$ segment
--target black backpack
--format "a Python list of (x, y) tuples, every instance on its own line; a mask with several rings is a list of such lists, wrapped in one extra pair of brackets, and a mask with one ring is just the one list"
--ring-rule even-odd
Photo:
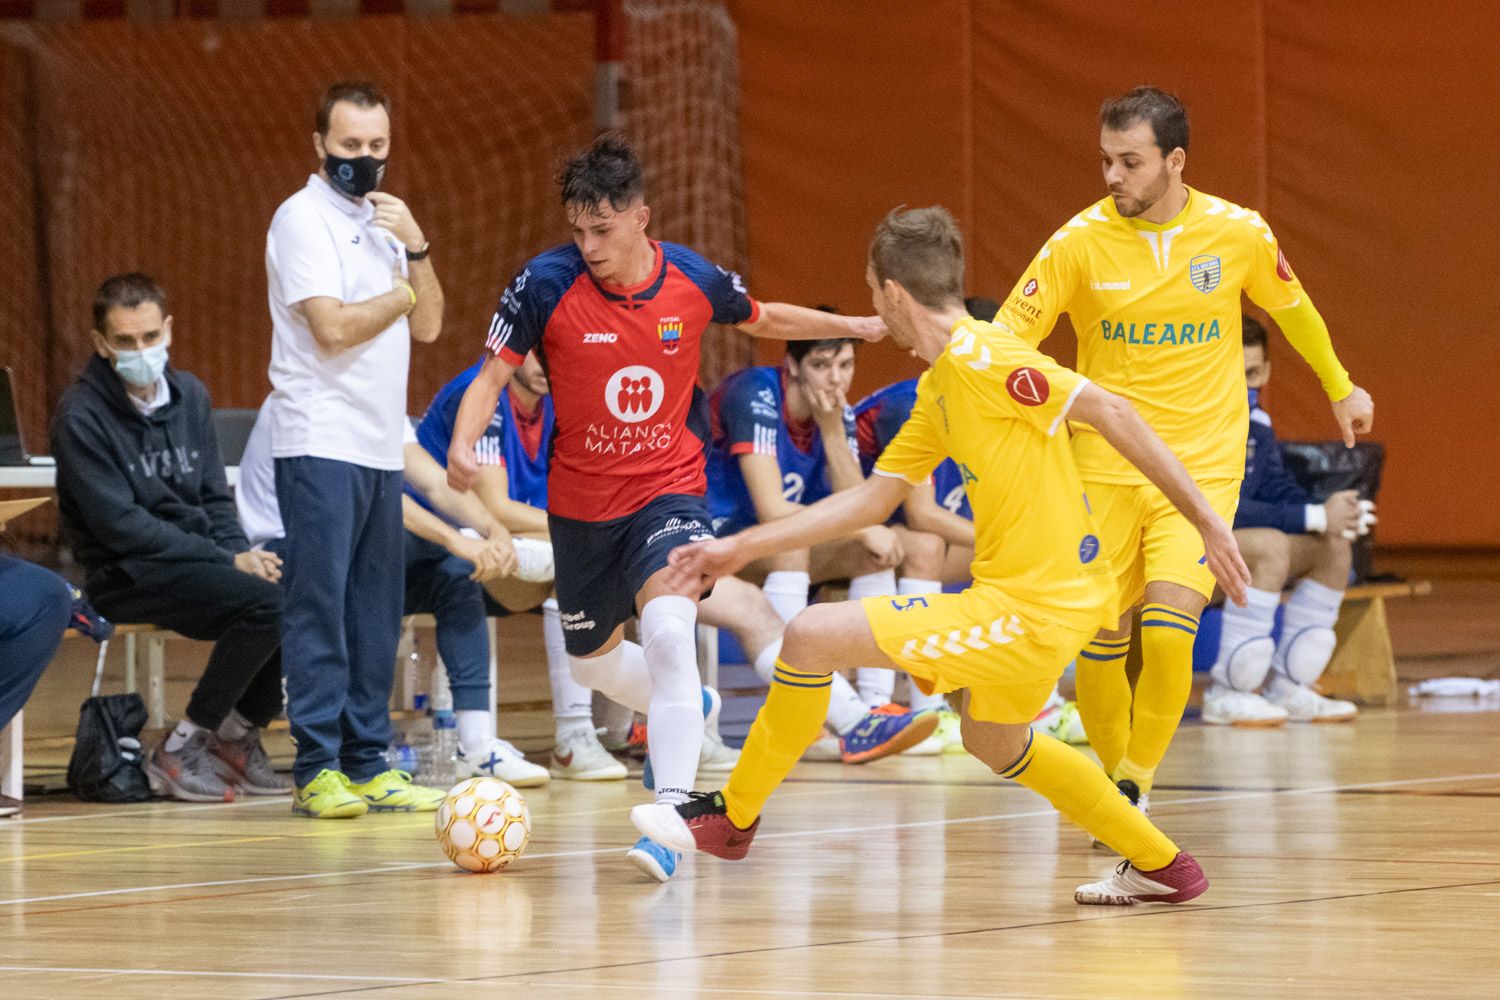
[(82, 801), (116, 803), (146, 801), (152, 797), (145, 769), (145, 755), (139, 737), (147, 718), (146, 706), (138, 693), (89, 697), (83, 703), (73, 752), (67, 769), (67, 784), (70, 791)]
[(73, 751), (67, 770), (67, 787), (82, 801), (114, 803), (146, 801), (152, 798), (145, 766), (145, 754), (139, 738), (148, 712), (139, 693), (130, 693), (102, 696), (98, 695), (108, 638), (101, 642), (92, 695), (83, 702)]

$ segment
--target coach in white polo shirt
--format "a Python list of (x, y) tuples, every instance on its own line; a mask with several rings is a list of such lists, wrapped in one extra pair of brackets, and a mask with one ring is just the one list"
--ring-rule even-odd
[(277, 494), (284, 524), (282, 645), (291, 729), (297, 743), (293, 813), (321, 818), (356, 816), (368, 811), (435, 810), (443, 792), (413, 785), (406, 773), (387, 770), (383, 756), (391, 738), (388, 708), (403, 600), (402, 443), (411, 339), (432, 343), (440, 333), (444, 300), (421, 229), (402, 200), (377, 190), (384, 174), (391, 136), (388, 97), (371, 83), (340, 83), (328, 89), (319, 105), (313, 142), (322, 168), (278, 208), (268, 233), (266, 259), (273, 330), (270, 418)]

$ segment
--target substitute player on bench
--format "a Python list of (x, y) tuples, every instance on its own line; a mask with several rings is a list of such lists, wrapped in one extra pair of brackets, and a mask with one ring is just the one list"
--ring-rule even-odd
[(958, 226), (944, 208), (892, 212), (876, 229), (866, 275), (876, 308), (896, 343), (931, 363), (912, 415), (865, 482), (795, 515), (726, 539), (701, 542), (674, 551), (672, 584), (680, 587), (728, 573), (752, 558), (882, 522), (948, 456), (963, 469), (977, 528), (973, 586), (961, 593), (877, 598), (811, 607), (790, 625), (770, 693), (724, 791), (693, 796), (686, 804), (636, 806), (631, 815), (638, 828), (660, 842), (737, 859), (747, 852), (766, 800), (821, 728), (831, 671), (883, 658), (936, 692), (967, 689), (962, 722), (965, 747), (998, 773), (1032, 789), (1126, 858), (1113, 877), (1077, 890), (1082, 903), (1183, 902), (1207, 890), (1200, 867), (1125, 799), (1093, 763), (1073, 748), (1027, 727), (1065, 666), (1099, 626), (1118, 614), (1118, 594), (1099, 542), (1065, 434), (1068, 416), (1088, 421), (1165, 492), (1201, 533), (1208, 564), (1233, 600), (1241, 601), (1249, 578), (1230, 531), (1174, 456), (1125, 401), (1050, 360), (1006, 330), (966, 316), (962, 304), (963, 251)]
[[(1348, 446), (1371, 426), (1374, 407), (1368, 394), (1354, 385), (1335, 355), (1327, 329), (1260, 215), (1183, 184), (1188, 138), (1187, 112), (1174, 96), (1143, 86), (1102, 105), (1100, 142), (1104, 177), (1111, 194), (1073, 218), (1037, 254), (998, 313), (996, 322), (1035, 346), (1045, 339), (1062, 313), (1069, 313), (1078, 336), (1080, 372), (1101, 387), (1126, 397), (1183, 462), (1222, 519), (1232, 520), (1243, 474), (1248, 415), (1241, 349), (1241, 292), (1268, 311), (1291, 343), (1320, 377)], [(1143, 804), (1191, 692), (1191, 658), (1198, 620), (1214, 586), (1196, 530), (1099, 430), (1086, 425), (1075, 428), (1074, 453), (1127, 609), (1141, 602), (1143, 671), (1133, 693), (1124, 666), (1132, 629), (1129, 615), (1100, 633), (1081, 654), (1077, 671), (1078, 701), (1090, 742), (1123, 793)]]

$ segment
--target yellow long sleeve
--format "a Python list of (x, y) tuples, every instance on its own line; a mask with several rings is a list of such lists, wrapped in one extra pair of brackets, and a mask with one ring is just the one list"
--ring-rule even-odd
[(1269, 312), (1271, 316), (1292, 346), (1315, 371), (1329, 399), (1336, 402), (1350, 396), (1355, 386), (1336, 354), (1325, 322), (1310, 300), (1304, 295), (1294, 306)]

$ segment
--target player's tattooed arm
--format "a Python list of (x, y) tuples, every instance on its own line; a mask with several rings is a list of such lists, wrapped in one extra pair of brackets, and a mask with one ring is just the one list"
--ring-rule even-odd
[(474, 446), (494, 415), (500, 392), (509, 381), (516, 367), (497, 355), (486, 356), (479, 372), (465, 392), (458, 411), (448, 454), (447, 482), (454, 490), (465, 491), (474, 488), (478, 477), (478, 463)]

